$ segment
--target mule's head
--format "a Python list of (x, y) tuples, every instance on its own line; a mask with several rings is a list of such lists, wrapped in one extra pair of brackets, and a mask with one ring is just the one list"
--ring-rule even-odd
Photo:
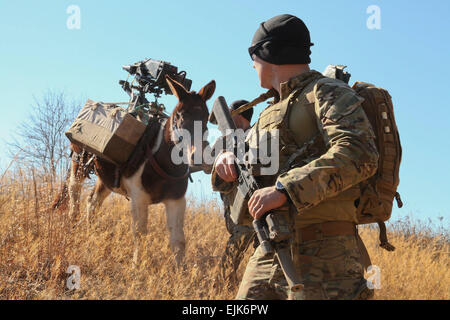
[[(181, 142), (185, 143), (187, 150), (187, 157), (190, 166), (203, 165), (203, 150), (208, 145), (205, 134), (207, 130), (207, 125), (209, 113), (205, 102), (210, 99), (214, 93), (216, 86), (214, 79), (197, 92), (193, 91), (188, 92), (181, 84), (167, 76), (166, 77), (167, 82), (173, 94), (178, 98), (178, 102), (169, 120), (171, 128), (171, 140), (176, 144)], [(191, 141), (182, 141), (187, 138)]]

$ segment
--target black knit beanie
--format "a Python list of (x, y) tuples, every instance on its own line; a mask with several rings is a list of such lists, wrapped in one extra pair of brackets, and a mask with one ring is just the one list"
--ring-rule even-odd
[[(230, 108), (232, 111), (237, 109), (243, 105), (248, 103), (248, 101), (244, 100), (237, 100), (230, 104)], [(250, 122), (253, 114), (253, 108), (251, 108), (247, 110), (241, 113), (241, 114), (244, 118)]]
[(261, 59), (272, 64), (280, 65), (287, 64), (309, 64), (311, 61), (310, 56), (311, 52), (310, 47), (314, 45), (311, 41), (310, 34), (308, 29), (302, 20), (292, 15), (284, 14), (272, 18), (260, 24), (259, 28), (256, 32), (252, 40), (252, 44), (248, 50), (251, 57), (254, 53)]

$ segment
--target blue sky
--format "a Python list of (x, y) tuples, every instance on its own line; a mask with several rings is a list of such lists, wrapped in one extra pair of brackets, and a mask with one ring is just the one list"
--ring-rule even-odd
[[(394, 215), (412, 214), (422, 218), (444, 216), (447, 225), (450, 172), (449, 165), (450, 154), (448, 141), (450, 122), (448, 115), (450, 66), (449, 22), (450, 2), (438, 0), (422, 1), (372, 1), (358, 0), (328, 1), (160, 1), (8, 1), (0, 0), (0, 81), (1, 103), (0, 132), (0, 167), (4, 168), (7, 163), (4, 142), (10, 140), (10, 134), (31, 110), (34, 95), (38, 97), (47, 89), (65, 90), (69, 97), (107, 101), (126, 101), (127, 97), (116, 82), (127, 77), (121, 66), (146, 58), (166, 60), (186, 71), (193, 81), (192, 90), (198, 90), (211, 79), (216, 79), (217, 89), (209, 105), (221, 94), (230, 102), (237, 99), (252, 99), (262, 92), (247, 51), (252, 37), (260, 22), (282, 13), (294, 14), (303, 19), (309, 28), (315, 45), (312, 49), (312, 68), (322, 72), (328, 64), (346, 64), (352, 75), (351, 82), (358, 80), (374, 83), (389, 90), (392, 96), (404, 151), (401, 173), (400, 191), (405, 205), (403, 209), (394, 211)], [(210, 197), (209, 176), (197, 173), (189, 190), (195, 196)], [(377, 5), (381, 10), (381, 30), (369, 30), (365, 23), (369, 17), (365, 10), (371, 5)], [(81, 14), (81, 29), (69, 30), (65, 24), (69, 16), (66, 11), (70, 4), (79, 6)], [(162, 99), (169, 110), (176, 104), (173, 96)], [(256, 115), (263, 109), (261, 104), (256, 110)]]

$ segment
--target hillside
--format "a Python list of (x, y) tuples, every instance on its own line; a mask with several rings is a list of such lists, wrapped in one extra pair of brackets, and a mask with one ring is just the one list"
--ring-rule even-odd
[[(133, 246), (130, 215), (127, 200), (118, 196), (110, 197), (88, 226), (85, 221), (74, 227), (65, 214), (60, 214), (47, 210), (53, 198), (53, 188), (41, 178), (32, 179), (28, 174), (18, 172), (14, 177), (3, 177), (0, 186), (0, 299), (233, 299), (237, 289), (237, 284), (224, 284), (215, 280), (218, 272), (217, 264), (224, 249), (227, 238), (227, 232), (216, 202), (197, 203), (190, 200), (185, 221), (185, 230), (187, 245), (185, 265), (181, 268), (176, 268), (169, 248), (163, 206), (159, 205), (150, 207), (148, 230), (142, 264), (134, 269), (131, 261)], [(378, 266), (381, 272), (381, 289), (376, 290), (376, 299), (450, 299), (450, 276), (448, 254), (449, 250), (448, 231), (440, 230), (444, 235), (439, 236), (425, 225), (416, 225), (406, 219), (394, 224), (395, 232), (390, 233), (390, 240), (398, 249), (393, 253), (386, 252), (377, 246), (378, 231), (368, 228), (362, 230), (361, 235), (368, 248), (373, 264)], [(65, 287), (68, 276), (66, 272), (69, 265), (78, 265), (82, 273), (80, 290), (70, 291)], [(238, 277), (242, 276), (245, 262), (240, 267)]]

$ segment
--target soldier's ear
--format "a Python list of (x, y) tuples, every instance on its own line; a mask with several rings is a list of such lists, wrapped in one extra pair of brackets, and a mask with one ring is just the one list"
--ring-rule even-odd
[(167, 75), (165, 77), (168, 84), (173, 94), (177, 97), (179, 101), (183, 100), (188, 94), (188, 93), (184, 87), (183, 86), (183, 85), (176, 81), (172, 79)]
[(199, 94), (204, 101), (206, 101), (210, 99), (214, 93), (215, 92), (216, 84), (214, 80), (212, 80), (202, 88), (201, 89), (198, 94)]

